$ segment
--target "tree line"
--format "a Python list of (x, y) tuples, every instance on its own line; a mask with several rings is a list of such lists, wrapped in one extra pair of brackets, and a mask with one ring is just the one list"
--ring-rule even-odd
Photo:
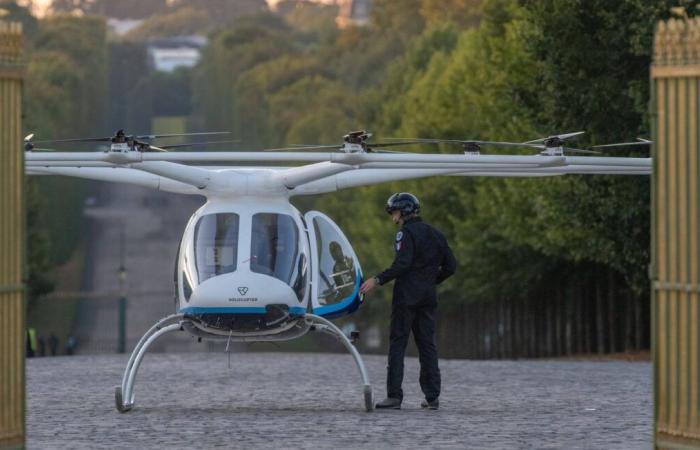
[[(586, 130), (576, 144), (580, 147), (650, 135), (649, 78), (654, 24), (674, 14), (694, 14), (698, 1), (601, 1), (428, 0), (376, 1), (369, 26), (325, 33), (296, 27), (278, 16), (255, 17), (232, 28), (215, 32), (195, 75), (194, 96), (205, 122), (230, 128), (246, 142), (260, 145), (334, 143), (349, 129), (369, 129), (378, 136), (525, 141), (558, 133)], [(447, 233), (460, 263), (458, 274), (446, 283), (441, 295), (443, 333), (440, 344), (456, 356), (539, 356), (591, 351), (608, 352), (649, 348), (649, 177), (569, 176), (531, 179), (506, 179), (453, 177), (392, 183), (321, 196), (313, 204), (336, 218), (356, 246), (367, 276), (390, 264), (393, 227), (381, 210), (391, 192), (412, 191), (422, 200), (424, 217)], [(385, 323), (388, 313), (388, 288), (369, 298), (358, 319), (365, 326)], [(617, 149), (619, 156), (647, 156), (648, 149)], [(461, 147), (417, 148), (421, 151), (460, 152)], [(494, 332), (504, 347), (496, 354)]]
[[(143, 37), (168, 35), (178, 29), (207, 35), (209, 41), (197, 67), (170, 80), (175, 86), (188, 83), (188, 108), (198, 129), (228, 129), (249, 148), (294, 144), (337, 143), (351, 129), (367, 129), (379, 137), (410, 137), (525, 141), (557, 133), (586, 130), (577, 147), (650, 136), (649, 75), (654, 23), (675, 14), (695, 14), (698, 1), (674, 0), (587, 0), (374, 0), (368, 27), (335, 28), (335, 6), (287, 0), (274, 13), (263, 7), (213, 23), (177, 8), (148, 19), (156, 31)], [(441, 288), (441, 347), (452, 356), (489, 357), (549, 356), (582, 352), (610, 352), (649, 347), (649, 179), (642, 176), (570, 176), (532, 179), (449, 177), (391, 183), (295, 201), (301, 209), (318, 208), (337, 220), (355, 246), (367, 277), (391, 263), (394, 228), (383, 212), (383, 204), (393, 191), (411, 191), (421, 199), (424, 218), (445, 232), (460, 263), (458, 273)], [(26, 83), (44, 93), (28, 111), (37, 113), (37, 127), (78, 130), (58, 119), (105, 109), (90, 93), (107, 83), (103, 74), (82, 83), (80, 68), (71, 71), (70, 57), (90, 58), (97, 63), (119, 51), (105, 41), (103, 23), (89, 17), (62, 17), (52, 26), (92, 41), (87, 47), (51, 37), (51, 20), (37, 24), (32, 52), (49, 56), (34, 61), (41, 77)], [(352, 319), (362, 327), (386, 327), (390, 290), (381, 288)], [(461, 153), (461, 147), (438, 146), (411, 148), (419, 152)], [(621, 149), (619, 156), (647, 156), (644, 149)], [(70, 22), (89, 24), (86, 31), (73, 30)], [(140, 45), (133, 41), (120, 44), (126, 59), (129, 45)], [(70, 89), (52, 93), (50, 88), (58, 84)], [(70, 97), (82, 103), (63, 105)]]

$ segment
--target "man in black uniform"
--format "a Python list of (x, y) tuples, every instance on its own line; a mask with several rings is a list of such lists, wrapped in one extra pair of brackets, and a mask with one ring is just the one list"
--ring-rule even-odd
[(420, 405), (430, 409), (438, 409), (441, 383), (437, 351), (435, 344), (435, 314), (437, 306), (436, 286), (454, 273), (456, 269), (456, 260), (442, 233), (422, 220), (418, 215), (420, 206), (417, 198), (409, 193), (396, 193), (388, 199), (386, 209), (395, 223), (402, 226), (395, 239), (395, 258), (391, 266), (377, 276), (363, 283), (360, 291), (365, 294), (375, 287), (396, 280), (393, 292), (387, 384), (387, 398), (375, 406), (379, 408), (400, 409), (403, 397), (402, 386), (405, 350), (411, 330), (419, 352), (420, 370), (419, 382), (426, 399)]

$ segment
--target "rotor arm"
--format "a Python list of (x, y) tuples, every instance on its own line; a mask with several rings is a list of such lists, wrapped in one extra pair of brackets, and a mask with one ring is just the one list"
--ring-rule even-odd
[(288, 189), (293, 189), (301, 185), (354, 169), (355, 167), (350, 165), (328, 162), (321, 162), (319, 163), (286, 169), (277, 173), (276, 176)]
[(198, 195), (202, 193), (194, 186), (139, 170), (119, 167), (81, 167), (31, 166), (26, 168), (26, 174), (31, 176), (40, 175), (53, 175), (66, 176), (101, 181), (124, 183), (172, 193), (194, 195)]
[(464, 169), (359, 169), (338, 174), (301, 185), (289, 193), (293, 196), (300, 195), (311, 195), (338, 191), (344, 189), (383, 183), (386, 182), (429, 177), (434, 176), (456, 174), (464, 171)]
[(183, 183), (200, 189), (209, 188), (215, 178), (216, 173), (209, 170), (170, 162), (160, 161), (148, 161), (138, 163), (130, 164), (131, 169), (136, 169)]

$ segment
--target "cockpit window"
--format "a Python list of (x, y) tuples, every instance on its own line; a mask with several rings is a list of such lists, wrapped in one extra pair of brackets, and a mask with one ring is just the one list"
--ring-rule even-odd
[(352, 256), (352, 250), (347, 242), (327, 221), (316, 218), (313, 222), (313, 226), (316, 237), (319, 266), (319, 285), (318, 302), (322, 305), (331, 305), (342, 301), (352, 295), (357, 286), (358, 271)]
[[(291, 216), (272, 213), (258, 213), (253, 216), (252, 223), (252, 234), (250, 268), (252, 272), (260, 273), (272, 276), (288, 284), (292, 283), (292, 279), (296, 274), (297, 266), (299, 238), (297, 226)], [(301, 266), (305, 270), (305, 261)]]
[(196, 267), (200, 283), (214, 276), (236, 271), (238, 248), (239, 216), (234, 213), (216, 213), (202, 216), (196, 226), (194, 233), (194, 250), (196, 261)]

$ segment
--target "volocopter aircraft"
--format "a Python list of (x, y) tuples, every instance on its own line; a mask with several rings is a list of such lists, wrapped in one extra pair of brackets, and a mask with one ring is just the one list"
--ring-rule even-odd
[[(134, 383), (140, 365), (149, 346), (165, 333), (182, 330), (198, 338), (225, 341), (280, 341), (294, 339), (312, 331), (327, 333), (338, 339), (352, 355), (361, 375), (365, 410), (373, 410), (372, 387), (362, 359), (352, 342), (331, 320), (355, 312), (363, 301), (359, 291), (363, 275), (357, 256), (341, 229), (327, 216), (315, 210), (303, 214), (289, 203), (292, 196), (311, 195), (391, 181), (439, 176), (541, 177), (580, 174), (648, 175), (651, 171), (651, 158), (596, 156), (568, 156), (572, 153), (594, 154), (599, 152), (565, 147), (565, 141), (584, 132), (564, 134), (522, 143), (469, 140), (399, 139), (384, 143), (370, 143), (371, 134), (361, 131), (346, 134), (341, 145), (300, 146), (251, 152), (167, 152), (169, 148), (198, 144), (153, 146), (152, 140), (180, 135), (127, 136), (121, 129), (112, 137), (33, 142), (30, 134), (25, 141), (27, 175), (58, 175), (131, 184), (179, 194), (206, 196), (207, 202), (191, 216), (179, 245), (175, 267), (176, 312), (158, 321), (138, 342), (130, 357), (120, 386), (115, 389), (116, 408), (123, 413), (134, 408)], [(70, 143), (82, 141), (109, 143), (108, 150), (91, 152), (45, 152), (33, 147), (39, 142)], [(384, 147), (442, 143), (463, 145), (464, 154), (429, 154), (385, 151)], [(481, 146), (524, 147), (538, 152), (530, 155), (482, 155)], [(637, 142), (611, 145), (642, 145), (651, 143), (641, 139)], [(196, 135), (221, 133), (190, 133)]]

